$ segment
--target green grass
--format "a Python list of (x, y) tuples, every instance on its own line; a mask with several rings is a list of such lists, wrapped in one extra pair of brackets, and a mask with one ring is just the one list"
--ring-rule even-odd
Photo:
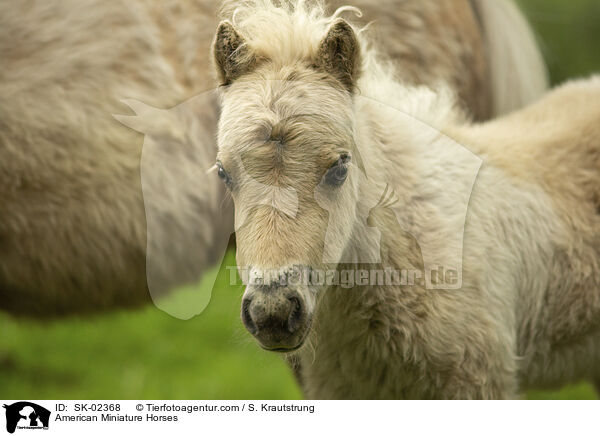
[(567, 386), (560, 390), (552, 391), (532, 390), (527, 393), (527, 399), (538, 400), (595, 400), (599, 399), (596, 391), (589, 383), (581, 383), (576, 385)]
[[(217, 276), (215, 290), (207, 307), (199, 316), (187, 321), (173, 318), (153, 306), (137, 311), (125, 311), (84, 319), (71, 319), (45, 324), (0, 316), (0, 398), (72, 399), (299, 399), (300, 393), (289, 370), (279, 355), (262, 351), (244, 330), (238, 317), (242, 288), (228, 286), (229, 272), (222, 267)], [(594, 390), (586, 383), (557, 391), (537, 391), (528, 393), (528, 399), (596, 399)], [(188, 304), (183, 295), (179, 294), (172, 299), (170, 307)], [(196, 288), (201, 295), (210, 292), (210, 278)], [(234, 258), (230, 252), (224, 264), (232, 264)]]
[(72, 319), (46, 324), (0, 317), (0, 398), (15, 398), (148, 399), (155, 398), (186, 399), (300, 399), (300, 393), (289, 370), (279, 355), (262, 351), (245, 332), (238, 316), (242, 290), (228, 285), (228, 271), (220, 270), (210, 304), (202, 314), (188, 321), (173, 318), (151, 305), (140, 311), (113, 313), (88, 319)]

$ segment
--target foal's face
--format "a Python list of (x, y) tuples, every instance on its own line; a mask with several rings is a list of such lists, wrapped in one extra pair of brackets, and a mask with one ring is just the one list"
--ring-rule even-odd
[[(242, 319), (246, 327), (266, 350), (289, 351), (301, 346), (309, 331), (318, 293), (323, 286), (311, 281), (311, 272), (334, 269), (349, 241), (355, 216), (357, 189), (355, 176), (352, 101), (351, 95), (322, 74), (309, 68), (284, 71), (259, 70), (224, 89), (218, 136), (219, 149), (217, 166), (219, 175), (230, 191), (235, 204), (236, 224), (237, 264), (246, 287), (242, 305)], [(336, 222), (330, 222), (330, 216), (336, 216)]]
[(335, 268), (349, 242), (356, 215), (357, 179), (352, 161), (354, 149), (353, 102), (352, 95), (359, 72), (360, 51), (354, 29), (342, 19), (333, 20), (318, 46), (314, 46), (313, 27), (302, 39), (302, 19), (292, 26), (285, 18), (270, 39), (261, 33), (263, 25), (243, 26), (250, 34), (249, 42), (230, 22), (222, 21), (217, 30), (213, 47), (217, 76), (224, 87), (218, 137), (218, 174), (229, 188), (235, 204), (237, 260), (242, 277), (247, 285), (242, 304), (242, 321), (265, 349), (284, 351), (294, 350), (302, 345), (309, 331), (320, 287), (312, 278), (311, 271), (321, 272)]

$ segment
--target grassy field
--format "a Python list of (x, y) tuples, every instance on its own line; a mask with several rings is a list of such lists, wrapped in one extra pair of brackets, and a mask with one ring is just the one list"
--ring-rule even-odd
[[(46, 324), (12, 320), (5, 316), (0, 317), (0, 398), (67, 398), (100, 399), (104, 398), (137, 399), (159, 398), (182, 399), (300, 398), (300, 394), (289, 371), (278, 355), (262, 351), (245, 332), (238, 316), (242, 289), (228, 286), (229, 272), (223, 269), (218, 275), (214, 293), (206, 310), (197, 317), (187, 321), (173, 318), (151, 305), (139, 311), (113, 313), (88, 319), (74, 319)], [(201, 283), (196, 290), (200, 293), (209, 291), (210, 284)], [(227, 261), (232, 262), (234, 256), (230, 254)]]
[[(238, 316), (242, 290), (228, 286), (228, 271), (221, 270), (210, 303), (202, 314), (188, 321), (172, 318), (153, 306), (132, 312), (118, 312), (86, 319), (73, 319), (47, 324), (16, 320), (0, 314), (0, 398), (148, 399), (152, 398), (189, 399), (299, 399), (300, 393), (289, 371), (278, 355), (261, 351), (244, 330)], [(600, 69), (600, 60), (597, 45), (600, 40), (600, 2), (596, 0), (520, 0), (521, 4), (534, 24), (550, 68), (553, 84), (570, 77), (583, 76)], [(585, 383), (554, 391), (527, 392), (527, 399), (588, 399), (597, 398), (591, 386)], [(195, 287), (195, 292), (207, 292), (207, 282)], [(227, 263), (234, 262), (230, 254)], [(172, 304), (182, 304), (176, 298)]]
[[(153, 306), (138, 311), (113, 313), (88, 319), (74, 319), (46, 324), (17, 321), (0, 315), (0, 398), (77, 399), (296, 399), (301, 397), (292, 375), (279, 355), (262, 351), (244, 330), (238, 317), (242, 288), (228, 286), (229, 272), (223, 268), (219, 273), (210, 303), (202, 314), (188, 321), (173, 318)], [(596, 399), (593, 389), (586, 383), (554, 392), (529, 392), (527, 398), (544, 399)], [(210, 283), (202, 283), (195, 289), (199, 294), (209, 291)], [(234, 256), (230, 253), (225, 261), (231, 265)]]

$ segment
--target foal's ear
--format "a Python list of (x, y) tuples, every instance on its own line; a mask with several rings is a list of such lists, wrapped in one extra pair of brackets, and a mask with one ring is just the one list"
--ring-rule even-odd
[(245, 73), (251, 70), (255, 63), (255, 57), (247, 46), (244, 38), (237, 32), (232, 24), (228, 21), (222, 21), (218, 26), (213, 46), (213, 54), (219, 81), (221, 85), (227, 85)]
[(326, 36), (321, 42), (316, 56), (315, 65), (319, 68), (331, 74), (339, 80), (349, 91), (353, 91), (356, 82), (360, 71), (360, 51), (359, 44), (354, 31), (350, 25), (343, 19), (337, 19), (331, 26)]

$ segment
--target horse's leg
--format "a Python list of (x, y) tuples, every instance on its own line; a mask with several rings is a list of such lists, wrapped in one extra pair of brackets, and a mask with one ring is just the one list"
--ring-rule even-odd
[(291, 369), (297, 383), (304, 397), (306, 397), (306, 393), (302, 373), (302, 368), (301, 364), (300, 357), (296, 355), (286, 355), (284, 358), (287, 363)]
[(487, 374), (481, 379), (487, 380), (485, 384), (474, 383), (473, 378), (474, 374), (457, 374), (456, 378), (452, 378), (448, 381), (447, 385), (438, 392), (435, 399), (472, 400), (492, 400), (517, 399), (517, 375), (511, 376), (505, 373), (500, 375)]
[(452, 363), (452, 369), (439, 378), (442, 382), (438, 389), (439, 394), (435, 396), (440, 399), (486, 399), (490, 400), (515, 399), (518, 394), (518, 367), (514, 352), (514, 339), (507, 335), (498, 335), (492, 326), (488, 326), (488, 328), (481, 331), (480, 340), (474, 340), (463, 343), (464, 351), (457, 360)]

